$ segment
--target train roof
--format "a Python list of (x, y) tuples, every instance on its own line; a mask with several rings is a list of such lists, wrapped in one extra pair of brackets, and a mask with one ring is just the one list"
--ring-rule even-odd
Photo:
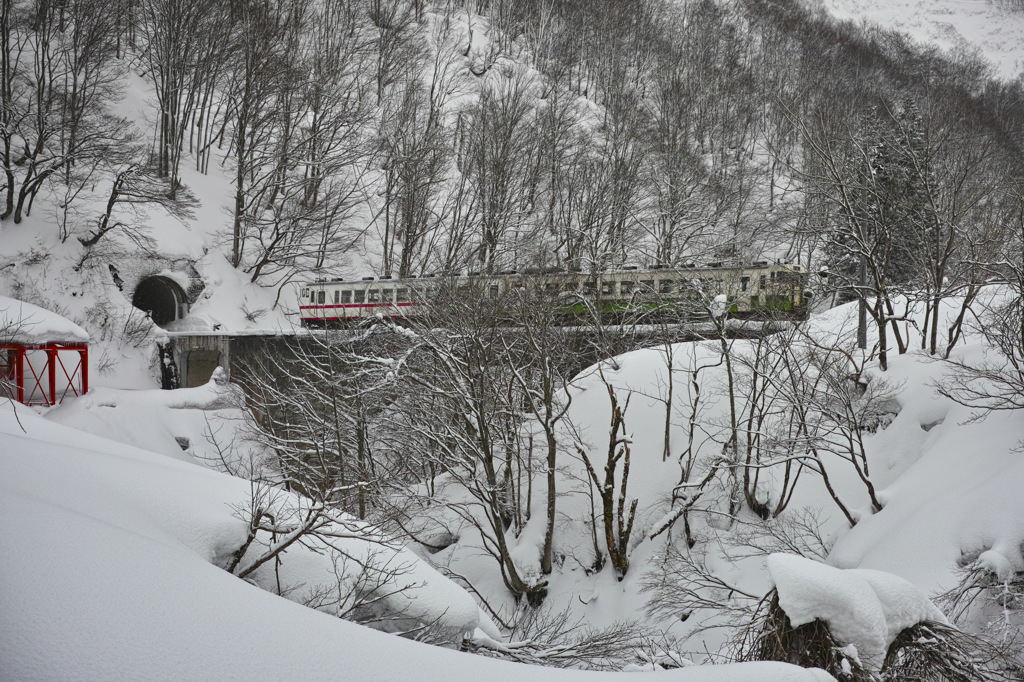
[(507, 277), (571, 276), (580, 277), (593, 277), (613, 275), (626, 275), (682, 273), (706, 270), (743, 270), (773, 268), (785, 268), (800, 272), (803, 268), (797, 264), (761, 261), (748, 264), (725, 264), (717, 262), (703, 264), (689, 263), (681, 266), (641, 268), (628, 266), (592, 273), (561, 270), (531, 271), (502, 271), (497, 273), (485, 274), (477, 272), (444, 274), (430, 273), (399, 278), (388, 276), (377, 277), (373, 276), (366, 276), (346, 280), (342, 278), (320, 279), (302, 284), (303, 287), (331, 284), (360, 285), (369, 285), (383, 283), (396, 283), (416, 281), (428, 281), (452, 278), (467, 279), (471, 278), (492, 279)]

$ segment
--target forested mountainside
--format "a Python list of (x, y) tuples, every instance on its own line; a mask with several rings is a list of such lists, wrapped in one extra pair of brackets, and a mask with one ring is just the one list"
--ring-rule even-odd
[[(334, 645), (368, 677), (436, 676), (517, 678), (538, 673), (508, 663), (595, 670), (690, 668), (696, 663), (755, 663), (674, 672), (677, 680), (783, 680), (1020, 679), (1024, 566), (1018, 412), (1024, 387), (1024, 78), (994, 69), (970, 43), (947, 49), (853, 18), (857, 1), (746, 0), (253, 0), (0, 0), (0, 134), (4, 172), (0, 205), (0, 294), (59, 312), (91, 333), (92, 391), (38, 417), (12, 400), (0, 400), (0, 502), (13, 522), (1, 529), (1, 600), (18, 616), (0, 624), (0, 664), (22, 677), (194, 677), (209, 669), (259, 679), (335, 671)], [(606, 316), (579, 290), (438, 288), (425, 317), (400, 324), (373, 316), (341, 333), (300, 330), (301, 343), (276, 353), (241, 344), (231, 378), (218, 370), (204, 387), (156, 392), (173, 332), (266, 332), (296, 328), (299, 285), (321, 279), (500, 273), (593, 275), (637, 266), (680, 278), (688, 297), (634, 298)], [(712, 263), (798, 272), (813, 300), (811, 318), (778, 320), (771, 332), (730, 317), (729, 297), (691, 270)], [(152, 277), (177, 287), (181, 312), (157, 319), (141, 292)], [(506, 661), (423, 651), (337, 619)], [(1009, 25), (1024, 25), (1019, 1), (988, 4)], [(205, 606), (229, 617), (233, 633), (217, 631)], [(109, 649), (123, 639), (138, 648), (134, 660)], [(163, 644), (202, 652), (169, 661)], [(80, 563), (56, 556), (69, 535)], [(252, 652), (263, 631), (282, 647)], [(696, 310), (703, 326), (679, 330)]]
[[(102, 251), (159, 249), (167, 215), (188, 221), (201, 193), (206, 247), (260, 286), (277, 286), (292, 279), (369, 272), (381, 275), (552, 267), (588, 271), (629, 263), (673, 265), (705, 257), (745, 260), (768, 255), (821, 266), (823, 246), (842, 243), (850, 205), (867, 192), (865, 176), (882, 165), (898, 164), (916, 188), (885, 187), (886, 194), (915, 192), (944, 225), (958, 228), (1007, 219), (1020, 192), (1021, 84), (990, 79), (991, 69), (970, 51), (948, 55), (886, 30), (840, 21), (797, 2), (504, 2), (433, 5), (405, 1), (217, 3), (176, 2), (7, 3), (0, 36), (9, 59), (3, 70), (5, 190), (3, 220), (8, 231), (34, 210), (55, 241), (72, 243), (82, 265)], [(986, 200), (957, 200), (955, 191)]]

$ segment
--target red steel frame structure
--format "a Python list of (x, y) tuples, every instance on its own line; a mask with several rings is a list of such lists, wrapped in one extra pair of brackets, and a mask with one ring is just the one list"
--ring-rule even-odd
[[(60, 404), (69, 393), (75, 396), (84, 395), (88, 390), (88, 346), (84, 343), (64, 343), (24, 344), (0, 342), (0, 353), (7, 356), (8, 361), (3, 369), (7, 372), (7, 376), (0, 375), (0, 393), (6, 393), (12, 398), (27, 405), (39, 405), (52, 406)], [(45, 361), (40, 368), (38, 358), (34, 365), (32, 356), (40, 352), (45, 353)], [(77, 362), (65, 362), (62, 352), (66, 355), (76, 353)], [(58, 376), (64, 389), (58, 396)], [(68, 384), (63, 384), (65, 378)]]

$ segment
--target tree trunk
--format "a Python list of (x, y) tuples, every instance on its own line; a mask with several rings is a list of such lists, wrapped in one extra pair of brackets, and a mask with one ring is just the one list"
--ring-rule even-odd
[(546, 526), (541, 566), (542, 573), (551, 574), (553, 567), (553, 542), (555, 526), (556, 502), (556, 487), (555, 472), (557, 453), (557, 443), (552, 429), (547, 429), (546, 437), (547, 445), (547, 469), (546, 473), (547, 481)]

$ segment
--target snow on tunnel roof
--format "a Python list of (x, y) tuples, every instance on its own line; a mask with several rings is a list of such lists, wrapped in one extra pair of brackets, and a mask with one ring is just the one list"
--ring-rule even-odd
[(0, 342), (14, 343), (28, 345), (50, 343), (87, 343), (90, 337), (86, 331), (71, 321), (56, 313), (32, 304), (0, 295)]

